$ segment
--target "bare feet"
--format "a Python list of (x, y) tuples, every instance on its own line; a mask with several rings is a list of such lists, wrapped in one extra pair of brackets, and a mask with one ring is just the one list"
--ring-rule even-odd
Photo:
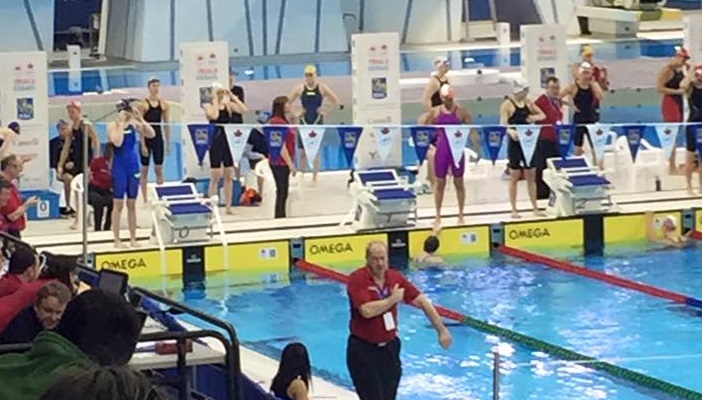
[(534, 216), (539, 217), (544, 217), (546, 216), (545, 212), (542, 211), (537, 208), (538, 209), (534, 209)]
[(234, 215), (234, 211), (230, 208), (227, 208), (225, 211), (226, 215)]
[(141, 246), (137, 241), (136, 239), (131, 239), (130, 243), (131, 247), (136, 248), (142, 247)]
[(121, 242), (122, 241), (118, 239), (114, 241), (114, 247), (119, 249), (123, 249), (128, 247), (123, 243)]
[(463, 215), (459, 215), (457, 223), (460, 227), (460, 225), (465, 225), (465, 219)]
[(692, 188), (688, 187), (687, 190), (687, 194), (690, 196), (695, 196), (696, 193), (695, 192)]
[(515, 209), (513, 212), (512, 210), (511, 217), (513, 219), (520, 219), (521, 217), (517, 211)]
[(440, 217), (436, 217), (434, 222), (432, 231), (433, 230), (436, 234), (437, 233), (441, 231), (441, 219)]
[(73, 222), (75, 223), (72, 223), (69, 227), (69, 229), (73, 230), (77, 230), (78, 229), (77, 227), (77, 223)]

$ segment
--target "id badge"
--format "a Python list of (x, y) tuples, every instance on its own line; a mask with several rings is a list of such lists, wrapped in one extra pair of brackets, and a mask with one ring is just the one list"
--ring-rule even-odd
[(383, 320), (386, 331), (390, 331), (395, 330), (396, 327), (395, 322), (393, 316), (391, 312), (387, 312), (383, 314)]

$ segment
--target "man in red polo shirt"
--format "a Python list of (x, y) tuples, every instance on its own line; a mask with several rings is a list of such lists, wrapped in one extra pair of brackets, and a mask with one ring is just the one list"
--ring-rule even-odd
[(350, 334), (347, 347), (347, 366), (360, 400), (395, 400), (401, 376), (400, 340), (397, 336), (397, 304), (403, 302), (414, 305), (422, 309), (436, 330), (440, 345), (446, 349), (452, 344), (452, 337), (430, 300), (423, 294), (399, 272), (389, 268), (387, 246), (384, 242), (373, 241), (366, 246), (366, 265), (350, 275), (347, 290), (351, 306)]
[(37, 254), (26, 246), (19, 246), (13, 253), (10, 258), (8, 265), (8, 270), (6, 274), (0, 278), (0, 298), (8, 296), (19, 290), (21, 286), (35, 281), (38, 279), (41, 268)]
[(558, 140), (554, 126), (562, 123), (564, 115), (563, 112), (563, 103), (560, 97), (560, 82), (557, 77), (552, 76), (547, 79), (546, 86), (546, 91), (535, 100), (535, 104), (543, 111), (546, 116), (541, 122), (542, 126), (533, 158), (533, 164), (536, 170), (537, 199), (545, 199), (549, 197), (550, 191), (549, 187), (544, 183), (542, 178), (544, 169), (546, 169), (546, 159), (561, 156), (558, 143)]
[(22, 232), (26, 227), (26, 213), (28, 208), (37, 205), (39, 200), (35, 195), (24, 201), (23, 201), (19, 190), (15, 184), (22, 171), (22, 161), (14, 154), (3, 158), (0, 162), (0, 174), (2, 178), (12, 183), (12, 187), (9, 200), (6, 205), (0, 208), (0, 216), (6, 221), (5, 230), (8, 234), (20, 238)]

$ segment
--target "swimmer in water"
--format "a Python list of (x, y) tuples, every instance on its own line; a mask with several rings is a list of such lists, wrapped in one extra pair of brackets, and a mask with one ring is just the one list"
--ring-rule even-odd
[[(647, 235), (649, 242), (679, 248), (687, 247), (692, 245), (693, 241), (689, 240), (689, 232), (683, 235), (678, 232), (677, 218), (673, 215), (669, 215), (663, 218), (656, 218), (653, 212), (646, 212), (646, 217)], [(661, 231), (661, 236), (657, 232), (658, 227)]]
[(414, 262), (416, 266), (420, 268), (426, 266), (434, 266), (444, 264), (444, 261), (442, 257), (436, 254), (439, 249), (440, 245), (440, 241), (438, 237), (434, 235), (429, 235), (425, 240), (423, 245), (423, 249), (422, 253), (414, 258)]

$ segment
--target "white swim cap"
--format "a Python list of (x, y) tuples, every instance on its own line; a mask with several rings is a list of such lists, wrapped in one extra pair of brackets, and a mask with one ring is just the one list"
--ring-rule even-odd
[(591, 64), (587, 62), (582, 62), (579, 68), (579, 72), (582, 73), (586, 71), (590, 72), (592, 70), (592, 66)]
[(513, 81), (512, 93), (514, 94), (518, 94), (528, 90), (529, 88), (529, 83), (523, 77), (519, 77)]
[(454, 90), (452, 89), (450, 85), (442, 85), (440, 89), (439, 93), (442, 98), (453, 98), (455, 94)]
[(211, 88), (216, 90), (225, 88), (224, 87), (224, 86), (218, 82), (212, 82), (211, 84)]
[(676, 217), (672, 215), (668, 215), (665, 219), (663, 223), (663, 225), (668, 227), (671, 229), (675, 229), (677, 226), (677, 219)]

